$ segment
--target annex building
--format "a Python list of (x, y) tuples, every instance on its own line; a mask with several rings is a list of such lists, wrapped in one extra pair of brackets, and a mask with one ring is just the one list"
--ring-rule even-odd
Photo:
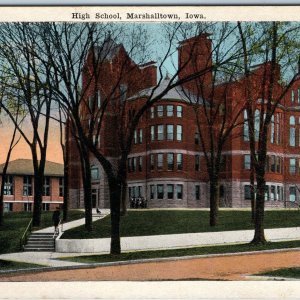
[[(28, 159), (15, 159), (17, 160), (10, 161), (8, 166), (6, 178), (4, 185), (4, 212), (29, 211), (33, 211), (33, 204), (34, 182), (33, 177), (34, 173), (32, 160)], [(62, 164), (46, 161), (44, 183), (41, 188), (43, 192), (42, 205), (42, 210), (44, 211), (55, 210), (56, 207), (63, 204), (63, 201), (64, 169)], [(0, 165), (0, 174), (2, 174), (4, 165)], [(1, 177), (0, 182), (1, 184)]]
[[(201, 119), (203, 101), (209, 101), (209, 96), (205, 97), (206, 93), (201, 94), (204, 100), (196, 101), (200, 108), (197, 116), (194, 109), (195, 101), (189, 96), (197, 93), (195, 82), (191, 81), (171, 90), (143, 114), (134, 134), (133, 143), (127, 166), (127, 197), (143, 197), (147, 199), (149, 207), (209, 207), (209, 184), (204, 154), (200, 141), (197, 120)], [(152, 62), (142, 65), (137, 65), (129, 58), (122, 44), (115, 44), (113, 40), (107, 39), (104, 46), (108, 49), (108, 55), (101, 65), (102, 74), (97, 81), (92, 83), (84, 105), (81, 109), (81, 120), (89, 126), (89, 111), (84, 107), (93, 104), (93, 109), (102, 109), (103, 101), (110, 93), (111, 88), (116, 84), (120, 67), (125, 60), (131, 62), (124, 66), (131, 69), (130, 75), (126, 76), (120, 81), (113, 98), (106, 105), (99, 136), (93, 137), (102, 153), (113, 161), (121, 154), (118, 145), (118, 133), (126, 127), (133, 114), (147, 101), (158, 81), (156, 64)], [(266, 206), (279, 207), (292, 206), (300, 200), (300, 193), (297, 187), (300, 181), (300, 77), (292, 85), (276, 109), (269, 128), (265, 194)], [(222, 152), (222, 164), (220, 176), (220, 206), (231, 207), (250, 207), (250, 164), (249, 131), (246, 120), (248, 115), (243, 111), (237, 120), (241, 125), (234, 128), (226, 142)], [(178, 47), (178, 64), (179, 68), (185, 64), (185, 68), (179, 74), (179, 79), (211, 65), (211, 41), (206, 33), (181, 42)], [(72, 207), (84, 207), (80, 163), (75, 141), (70, 137), (69, 176), (69, 191)], [(221, 83), (216, 86), (216, 97), (226, 97), (226, 111), (232, 115), (246, 102), (245, 87), (245, 78), (241, 77), (227, 84)], [(93, 207), (109, 207), (108, 188), (104, 172), (98, 161), (91, 155)], [(261, 86), (262, 76), (270, 71), (270, 65), (266, 63), (251, 69), (250, 80), (254, 98), (257, 103), (261, 100), (263, 91)], [(204, 87), (212, 86), (212, 71), (201, 76), (200, 80)], [(274, 91), (279, 94), (283, 89), (280, 83), (280, 67), (277, 66)], [(170, 78), (166, 76), (155, 90), (154, 95), (159, 95), (169, 83)], [(117, 108), (120, 103), (126, 107), (126, 115), (121, 117)], [(83, 71), (83, 86), (89, 81), (88, 72)], [(255, 117), (255, 131), (259, 131), (259, 117)], [(86, 70), (91, 61), (88, 56)], [(259, 116), (259, 107), (254, 113)]]

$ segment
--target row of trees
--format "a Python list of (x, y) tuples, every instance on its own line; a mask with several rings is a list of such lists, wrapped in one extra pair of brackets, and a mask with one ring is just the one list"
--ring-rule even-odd
[[(8, 162), (12, 149), (21, 136), (31, 149), (34, 169), (34, 195), (33, 226), (39, 226), (40, 222), (43, 183), (49, 133), (51, 120), (60, 123), (62, 145), (66, 176), (68, 171), (68, 149), (63, 137), (63, 127), (67, 125), (79, 151), (84, 194), (86, 229), (92, 230), (91, 174), (90, 163), (90, 154), (94, 155), (103, 168), (108, 181), (111, 213), (111, 254), (121, 253), (119, 230), (121, 210), (125, 211), (124, 192), (127, 178), (126, 169), (127, 159), (131, 150), (134, 133), (142, 115), (154, 104), (171, 90), (180, 86), (195, 86), (184, 91), (193, 106), (197, 120), (201, 146), (206, 161), (210, 187), (210, 226), (216, 226), (218, 211), (218, 188), (222, 151), (233, 129), (243, 124), (242, 112), (246, 109), (250, 140), (252, 174), (251, 183), (257, 182), (256, 200), (253, 192), (253, 213), (255, 224), (255, 243), (265, 243), (263, 231), (265, 168), (268, 130), (274, 111), (295, 79), (292, 75), (286, 78), (287, 83), (278, 88), (278, 63), (289, 75), (297, 62), (297, 24), (273, 23), (187, 23), (161, 24), (155, 26), (156, 35), (151, 26), (140, 24), (68, 23), (1, 23), (0, 28), (0, 63), (2, 79), (1, 107), (4, 118), (8, 118), (15, 129), (7, 157)], [(157, 63), (158, 81), (145, 101), (128, 119), (123, 98), (132, 95), (142, 85), (136, 79), (137, 66), (154, 59)], [(194, 57), (197, 50), (196, 42), (190, 47), (188, 56), (179, 66), (174, 62), (177, 43), (180, 41), (212, 31), (212, 49), (207, 61), (199, 66)], [(114, 112), (118, 135), (114, 137), (120, 156), (113, 162), (102, 153), (94, 136), (99, 136), (105, 117), (105, 113), (110, 107)], [(105, 81), (105, 67), (117, 49), (123, 54), (117, 69), (113, 70), (114, 78), (101, 97), (101, 107), (97, 109), (97, 97), (89, 98), (90, 94), (97, 95), (98, 84)], [(239, 81), (241, 74), (247, 102), (229, 110), (228, 93), (233, 83)], [(263, 63), (267, 66), (259, 81), (259, 86), (254, 86), (250, 65)], [(260, 120), (259, 143), (254, 140), (254, 111), (258, 105), (261, 111)], [(160, 89), (163, 75), (170, 64), (174, 64), (174, 72), (167, 85)], [(3, 188), (0, 197), (1, 221), (3, 212)], [(81, 117), (82, 108), (86, 111), (89, 122)], [(126, 90), (119, 89), (125, 81), (127, 85)], [(63, 216), (67, 217), (67, 200)], [(185, 72), (191, 66), (195, 66), (192, 72)], [(211, 77), (209, 86), (206, 79), (210, 73)], [(158, 43), (164, 45), (163, 49), (157, 47)], [(68, 199), (66, 181), (65, 198)], [(255, 102), (258, 98), (262, 99), (261, 103)], [(3, 171), (2, 183), (6, 175)], [(220, 80), (223, 84), (220, 90)]]

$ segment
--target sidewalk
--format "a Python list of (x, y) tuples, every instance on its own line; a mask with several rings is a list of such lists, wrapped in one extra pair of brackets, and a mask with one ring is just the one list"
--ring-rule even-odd
[[(193, 247), (199, 246), (241, 243), (246, 243), (251, 241), (254, 234), (254, 230), (240, 230), (238, 231), (208, 232), (202, 233), (175, 234), (169, 235), (144, 236), (134, 237), (125, 237), (121, 238), (121, 247), (122, 251), (151, 250)], [(5, 254), (0, 255), (0, 259), (4, 259), (41, 264), (54, 267), (63, 266), (68, 266), (85, 265), (81, 263), (56, 260), (56, 258), (70, 256), (87, 255), (94, 254), (109, 253), (110, 247), (110, 238), (97, 239), (78, 240), (74, 251), (61, 253), (57, 252), (24, 252)], [(291, 228), (266, 229), (265, 234), (268, 241), (273, 241), (300, 240), (300, 227), (295, 227)], [(65, 230), (84, 224), (84, 219), (73, 221), (63, 225)], [(85, 244), (96, 243), (91, 248), (97, 246), (96, 251), (86, 252), (82, 253), (78, 252), (78, 248), (85, 250), (84, 246)], [(73, 246), (74, 240), (57, 240), (57, 245), (63, 241), (70, 242)], [(53, 227), (41, 230), (40, 232), (53, 232)], [(109, 211), (101, 210), (101, 218), (107, 215)], [(99, 216), (94, 216), (94, 220), (99, 219)]]

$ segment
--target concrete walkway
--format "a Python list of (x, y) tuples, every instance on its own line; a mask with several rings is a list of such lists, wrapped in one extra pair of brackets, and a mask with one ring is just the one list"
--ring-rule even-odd
[[(241, 230), (237, 231), (210, 232), (202, 233), (175, 234), (169, 235), (146, 236), (134, 237), (125, 237), (121, 238), (121, 245), (122, 251), (128, 251), (158, 249), (163, 249), (182, 248), (209, 245), (231, 244), (238, 243), (246, 243), (252, 240), (254, 232), (253, 230)], [(77, 240), (77, 248), (73, 251), (63, 253), (53, 252), (24, 252), (5, 254), (0, 255), (0, 259), (4, 259), (41, 264), (54, 267), (63, 266), (68, 266), (83, 265), (85, 264), (72, 262), (56, 260), (56, 258), (69, 256), (88, 255), (98, 253), (109, 253), (110, 245), (110, 238), (105, 238), (101, 239), (95, 239), (93, 240), (98, 242), (96, 251), (82, 253), (78, 253), (78, 248), (84, 250), (84, 244), (93, 242), (92, 239), (86, 240)], [(265, 234), (268, 241), (277, 241), (300, 240), (300, 227), (295, 227), (291, 228), (266, 229)], [(73, 221), (63, 225), (65, 230), (84, 224), (84, 219), (81, 220)], [(41, 230), (40, 232), (49, 232), (50, 229), (53, 233), (53, 227)], [(109, 211), (100, 210), (103, 214), (100, 216), (103, 217), (109, 213)], [(99, 216), (95, 216), (94, 220), (99, 219)], [(57, 244), (62, 240), (58, 240)]]

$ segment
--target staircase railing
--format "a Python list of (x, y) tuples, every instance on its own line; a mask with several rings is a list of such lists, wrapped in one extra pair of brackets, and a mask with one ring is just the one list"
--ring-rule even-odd
[(30, 234), (32, 230), (32, 219), (31, 219), (22, 236), (20, 240), (20, 250), (24, 250), (24, 247), (27, 241), (29, 233)]

